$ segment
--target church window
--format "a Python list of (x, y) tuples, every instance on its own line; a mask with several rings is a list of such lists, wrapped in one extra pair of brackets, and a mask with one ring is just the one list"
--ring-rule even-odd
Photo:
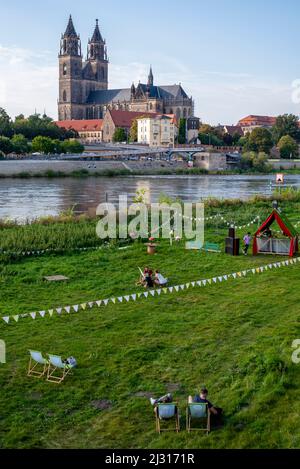
[(65, 90), (63, 92), (63, 101), (66, 102), (67, 100), (67, 94)]
[(153, 106), (151, 102), (149, 105), (150, 110), (154, 109), (153, 108)]
[(65, 62), (63, 65), (63, 75), (67, 75), (67, 65)]
[(187, 116), (187, 111), (185, 107), (183, 110), (183, 117), (186, 118)]

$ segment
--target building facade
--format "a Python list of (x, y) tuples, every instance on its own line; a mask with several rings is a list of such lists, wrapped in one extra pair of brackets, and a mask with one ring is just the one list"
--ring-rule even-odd
[(108, 89), (108, 72), (109, 64), (106, 43), (101, 34), (97, 20), (92, 37), (88, 42), (86, 60), (83, 60), (81, 40), (75, 29), (71, 15), (66, 30), (61, 39), (59, 57), (59, 86), (58, 115), (59, 121), (77, 119), (99, 119), (103, 118), (107, 110), (119, 110), (135, 112), (145, 112), (167, 114), (174, 114), (177, 119), (192, 117), (194, 113), (194, 105), (192, 97), (188, 96), (180, 84), (161, 86), (155, 86), (153, 73), (151, 67), (146, 85), (141, 83), (125, 89)]
[(59, 121), (55, 122), (56, 125), (67, 130), (73, 130), (77, 132), (79, 136), (79, 139), (82, 144), (101, 143), (103, 140), (103, 133), (102, 129), (103, 125), (103, 119), (98, 119), (96, 120), (71, 120)]
[(252, 132), (255, 128), (262, 128), (271, 129), (276, 123), (276, 117), (266, 116), (249, 115), (238, 122), (237, 126), (241, 127), (242, 130), (244, 134), (245, 135)]
[(138, 143), (144, 144), (153, 147), (170, 146), (174, 146), (175, 136), (175, 129), (174, 120), (170, 117), (163, 115), (143, 117), (137, 118), (138, 126)]

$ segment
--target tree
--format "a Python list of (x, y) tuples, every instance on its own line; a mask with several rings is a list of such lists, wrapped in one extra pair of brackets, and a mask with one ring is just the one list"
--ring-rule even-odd
[(300, 135), (299, 120), (298, 116), (291, 114), (285, 114), (277, 117), (275, 126), (273, 128), (273, 135), (275, 143), (278, 143), (282, 136), (289, 136), (298, 142), (300, 142)]
[(28, 153), (29, 150), (29, 146), (28, 141), (22, 134), (16, 134), (12, 137), (11, 141), (15, 153), (20, 154)]
[(133, 142), (137, 142), (138, 140), (138, 123), (137, 119), (134, 119), (132, 122), (130, 130), (130, 141)]
[(269, 154), (271, 149), (273, 146), (272, 134), (267, 129), (258, 127), (253, 130), (250, 135), (248, 141), (248, 145), (249, 150), (256, 152), (263, 152), (267, 154)]
[(297, 142), (291, 136), (287, 135), (282, 137), (279, 141), (277, 146), (280, 152), (281, 159), (282, 158), (298, 157), (299, 153), (299, 150)]
[(7, 155), (8, 154), (12, 152), (14, 148), (9, 138), (8, 137), (0, 136), (0, 152), (2, 152)]
[(11, 120), (9, 116), (6, 111), (2, 108), (0, 106), (0, 135), (6, 136), (7, 137), (11, 137), (13, 134), (13, 132)]
[(77, 140), (65, 140), (65, 141), (61, 143), (61, 146), (62, 152), (69, 153), (76, 153), (74, 154), (82, 153), (84, 150), (84, 146)]
[(127, 140), (127, 134), (124, 128), (116, 128), (114, 133), (113, 136), (113, 141), (114, 143), (119, 142), (126, 142)]
[(268, 156), (267, 154), (263, 152), (257, 153), (253, 151), (249, 152), (247, 152), (243, 153), (242, 157), (241, 164), (242, 169), (258, 171), (259, 172), (267, 172), (269, 169), (268, 160)]
[(53, 153), (55, 150), (55, 144), (53, 140), (51, 138), (42, 136), (38, 136), (33, 139), (32, 144), (32, 148), (33, 152), (37, 152), (46, 154)]
[(182, 118), (181, 118), (179, 122), (178, 140), (178, 143), (181, 144), (185, 144), (186, 142), (186, 119)]

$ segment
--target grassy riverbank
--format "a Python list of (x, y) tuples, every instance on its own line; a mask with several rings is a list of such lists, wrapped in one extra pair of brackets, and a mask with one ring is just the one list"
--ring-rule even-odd
[[(291, 362), (291, 344), (300, 334), (299, 311), (299, 268), (298, 264), (205, 287), (197, 287), (178, 292), (100, 307), (33, 320), (29, 317), (7, 324), (0, 322), (0, 338), (6, 341), (7, 363), (0, 366), (0, 448), (73, 448), (111, 447), (118, 448), (290, 448), (300, 446), (300, 435), (298, 390), (300, 385), (299, 366)], [(170, 278), (170, 286), (260, 266), (271, 262), (270, 258), (246, 256), (234, 258), (227, 255), (184, 250), (184, 242), (170, 246), (167, 241), (160, 241), (157, 253), (154, 257), (147, 256), (144, 244), (136, 241), (120, 251), (115, 244), (97, 251), (72, 252), (71, 247), (90, 246), (99, 243), (95, 235), (95, 220), (83, 217), (73, 220), (65, 214), (60, 220), (54, 219), (43, 220), (36, 224), (17, 227), (13, 224), (3, 225), (0, 232), (0, 247), (9, 250), (36, 250), (59, 246), (63, 252), (33, 257), (3, 257), (0, 266), (0, 311), (2, 316), (26, 313), (140, 292), (143, 288), (134, 286), (139, 273), (137, 268), (150, 264)], [(186, 398), (203, 384), (209, 387), (211, 400), (225, 409), (225, 425), (208, 436), (197, 433), (187, 434), (185, 430), (179, 433), (156, 434), (153, 413), (148, 397), (172, 392), (180, 407), (183, 427)], [(57, 385), (25, 376), (29, 348), (78, 358), (79, 366), (63, 385)], [(221, 213), (226, 219), (242, 225), (260, 215), (262, 219), (270, 210), (270, 201), (258, 198), (249, 202), (211, 200), (207, 205), (206, 216)], [(295, 193), (281, 196), (281, 208), (295, 222), (300, 220), (300, 196)], [(227, 233), (226, 224), (212, 220), (206, 226), (206, 239), (222, 244)], [(43, 281), (44, 275), (65, 274), (69, 279), (67, 283), (51, 284)]]

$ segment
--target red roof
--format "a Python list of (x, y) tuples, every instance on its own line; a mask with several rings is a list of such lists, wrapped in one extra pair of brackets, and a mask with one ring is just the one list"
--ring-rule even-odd
[(137, 112), (118, 110), (111, 110), (107, 111), (109, 112), (114, 123), (116, 127), (125, 128), (130, 128), (134, 119), (140, 118), (143, 117), (152, 117), (166, 116), (172, 119), (172, 123), (176, 123), (176, 120), (174, 114), (163, 114), (151, 112)]
[(262, 126), (271, 126), (275, 125), (276, 121), (276, 117), (266, 116), (250, 115), (240, 120), (238, 123), (239, 126), (251, 126), (255, 125)]
[(103, 119), (94, 119), (92, 120), (74, 120), (56, 121), (55, 123), (58, 127), (63, 128), (67, 130), (71, 130), (72, 129), (78, 132), (89, 131), (102, 131)]

